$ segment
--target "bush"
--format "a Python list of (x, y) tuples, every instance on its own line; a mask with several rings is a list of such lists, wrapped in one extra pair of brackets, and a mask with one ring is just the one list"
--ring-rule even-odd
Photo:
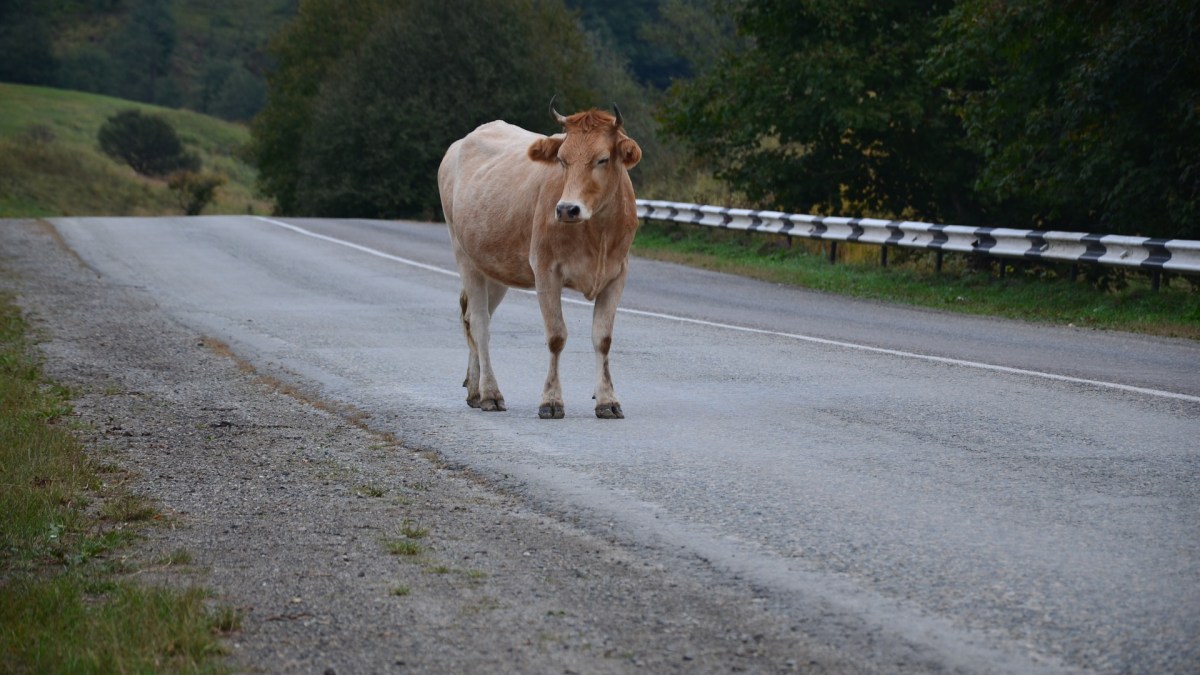
[(163, 118), (131, 109), (120, 112), (108, 119), (98, 132), (100, 147), (104, 153), (127, 164), (140, 174), (148, 176), (161, 177), (180, 170), (198, 170), (200, 165), (199, 157), (185, 151), (179, 138), (173, 127)]
[(190, 216), (199, 215), (212, 200), (218, 187), (226, 182), (224, 177), (216, 174), (186, 170), (173, 173), (168, 179), (168, 187), (177, 193), (177, 199), (185, 214)]

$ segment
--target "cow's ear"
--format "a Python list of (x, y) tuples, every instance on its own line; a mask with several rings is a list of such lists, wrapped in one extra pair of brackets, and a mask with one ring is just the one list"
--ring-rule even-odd
[(534, 161), (540, 162), (553, 163), (557, 162), (558, 151), (563, 141), (562, 138), (546, 137), (533, 142), (528, 149), (527, 153), (529, 158)]
[(627, 137), (621, 139), (617, 145), (618, 156), (619, 156), (627, 169), (631, 169), (639, 163), (642, 156), (642, 151), (636, 142)]

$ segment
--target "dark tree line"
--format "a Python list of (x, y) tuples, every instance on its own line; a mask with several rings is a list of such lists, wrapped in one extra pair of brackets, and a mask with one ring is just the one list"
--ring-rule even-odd
[(818, 2), (814, 0), (760, 0), (725, 3), (736, 22), (741, 46), (725, 52), (710, 73), (679, 85), (662, 115), (667, 130), (710, 158), (723, 177), (762, 206), (802, 212), (904, 216), (944, 222), (1099, 231), (1200, 239), (1200, 4), (1194, 0), (1061, 0), (923, 0)]
[[(183, 44), (177, 15), (183, 2), (167, 0), (0, 0), (0, 81), (53, 86), (103, 94), (170, 107), (184, 106), (230, 120), (249, 120), (265, 104), (264, 62), (257, 57), (256, 41), (266, 41), (252, 34), (242, 34), (239, 45), (218, 44), (217, 33), (234, 31), (233, 20), (217, 9), (209, 9), (209, 33), (201, 47)], [(55, 35), (62, 32), (89, 35), (88, 39), (56, 43)], [(89, 32), (88, 24), (113, 25), (108, 32)]]

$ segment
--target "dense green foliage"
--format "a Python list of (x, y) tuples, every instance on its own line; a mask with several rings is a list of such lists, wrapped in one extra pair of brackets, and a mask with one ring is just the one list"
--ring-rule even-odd
[(129, 109), (120, 112), (108, 119), (98, 130), (99, 146), (104, 153), (127, 164), (140, 174), (148, 176), (164, 176), (175, 171), (186, 170), (194, 171), (199, 168), (199, 158), (185, 151), (178, 135), (169, 122), (159, 116), (143, 113), (136, 109)]
[(913, 65), (921, 59), (935, 27), (934, 19), (952, 4), (946, 0), (877, 3), (866, 0), (832, 3), (773, 0), (746, 4), (737, 15), (740, 32), (754, 40), (750, 47), (719, 62), (711, 74), (679, 88), (677, 100), (665, 117), (667, 128), (719, 163), (721, 175), (757, 203), (803, 212), (842, 213), (847, 211), (900, 213), (909, 209), (923, 217), (969, 221), (978, 210), (967, 196), (973, 158), (961, 148), (958, 121), (942, 106), (943, 94), (920, 77)]
[[(599, 85), (609, 93), (621, 90), (620, 68), (608, 68), (590, 49), (587, 37), (561, 1), (463, 0), (429, 3), (414, 0), (304, 1), (296, 19), (270, 46), (280, 65), (269, 79), (270, 102), (253, 124), (252, 153), (260, 169), (264, 191), (275, 198), (280, 212), (368, 217), (437, 216), (436, 169), (448, 145), (480, 124), (496, 119), (547, 132), (556, 131), (546, 106), (554, 95), (564, 111), (596, 104)], [(462, 39), (485, 34), (489, 39)]]
[(0, 0), (0, 55), (0, 81), (30, 84), (50, 82), (56, 77), (58, 62), (53, 53), (50, 31), (35, 3), (31, 0)]
[(1200, 28), (1200, 2), (1173, 0), (1064, 0), (1060, 2), (963, 0), (939, 22), (937, 46), (932, 50), (927, 72), (951, 92), (953, 109), (960, 117), (969, 146), (984, 161), (975, 186), (986, 200), (1010, 204), (1005, 213), (1012, 221), (1155, 236), (1200, 238)]
[(631, 73), (642, 83), (662, 89), (669, 85), (673, 79), (690, 76), (690, 69), (687, 57), (671, 50), (663, 49), (661, 44), (652, 39), (647, 39), (649, 30), (664, 23), (660, 4), (668, 4), (657, 0), (567, 0), (567, 5), (578, 11), (583, 25), (605, 48), (619, 51), (628, 63)]
[(1040, 0), (906, 0), (902, 2), (765, 0), (728, 4), (745, 43), (743, 49), (727, 52), (710, 73), (679, 86), (663, 117), (668, 129), (719, 166), (721, 175), (758, 204), (790, 211), (916, 217), (935, 221), (1199, 238), (1196, 208), (1200, 195), (1200, 51), (1194, 36), (1200, 13), (1194, 0), (1044, 2)]
[(0, 0), (0, 81), (44, 85), (105, 94), (172, 107), (183, 106), (231, 120), (249, 120), (265, 102), (264, 75), (269, 66), (264, 50), (268, 37), (294, 12), (296, 0), (267, 0), (249, 3), (233, 0)]

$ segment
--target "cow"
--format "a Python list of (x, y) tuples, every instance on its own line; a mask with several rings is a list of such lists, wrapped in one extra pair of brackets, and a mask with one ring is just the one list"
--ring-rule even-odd
[(489, 320), (510, 287), (536, 289), (550, 358), (538, 416), (543, 419), (563, 419), (565, 409), (558, 371), (559, 358), (568, 336), (560, 305), (563, 287), (576, 290), (593, 302), (592, 338), (596, 361), (595, 415), (605, 420), (625, 417), (611, 382), (609, 357), (615, 314), (626, 281), (628, 252), (638, 224), (634, 190), (628, 172), (641, 161), (641, 147), (624, 133), (621, 112), (614, 104), (614, 114), (594, 109), (564, 117), (555, 110), (552, 98), (549, 112), (564, 132), (547, 137), (501, 121), (485, 123), (449, 147), (438, 170), (441, 201), (463, 287), (460, 296), (460, 317), (470, 351), (465, 385), (468, 405), (486, 411), (505, 411), (505, 402), (493, 372), (489, 349)]

